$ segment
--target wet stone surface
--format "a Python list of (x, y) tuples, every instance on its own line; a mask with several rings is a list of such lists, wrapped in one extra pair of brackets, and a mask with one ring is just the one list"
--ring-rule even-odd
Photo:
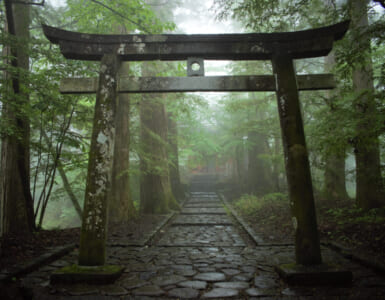
[(222, 207), (222, 204), (220, 202), (214, 201), (210, 201), (212, 202), (190, 202), (188, 203), (183, 207), (188, 208), (218, 208)]
[(198, 297), (199, 295), (199, 291), (195, 289), (191, 288), (176, 288), (169, 291), (168, 295), (172, 297), (180, 298), (185, 299), (193, 299)]
[(213, 195), (203, 195), (205, 194), (197, 195), (194, 196), (194, 195), (190, 193), (190, 195), (186, 202), (185, 201), (184, 206), (187, 205), (201, 204), (203, 205), (199, 207), (206, 207), (207, 205), (214, 204), (222, 204), (222, 201), (219, 199), (217, 194)]
[[(49, 284), (50, 273), (60, 266), (77, 263), (78, 252), (75, 251), (55, 262), (23, 278), (24, 287), (32, 290), (35, 299), (228, 299), (300, 299), (385, 299), (384, 278), (366, 268), (345, 259), (329, 249), (322, 248), (324, 259), (342, 265), (353, 272), (354, 279), (352, 285), (348, 287), (317, 286), (311, 287), (292, 287), (283, 282), (274, 270), (274, 265), (294, 262), (294, 246), (253, 246), (244, 242), (235, 224), (231, 225), (216, 225), (220, 222), (228, 222), (232, 220), (225, 213), (223, 208), (195, 205), (207, 201), (216, 205), (221, 203), (217, 195), (211, 192), (195, 192), (185, 205), (194, 204), (193, 208), (185, 208), (182, 212), (188, 210), (188, 215), (179, 215), (158, 233), (159, 238), (154, 245), (140, 246), (130, 246), (126, 243), (121, 243), (116, 235), (116, 244), (107, 246), (107, 263), (125, 266), (124, 274), (113, 284), (101, 286), (84, 284), (80, 285)], [(186, 226), (183, 222), (195, 222), (194, 226)], [(127, 236), (121, 236), (122, 240), (127, 241)], [(220, 208), (223, 214), (216, 213)]]
[(220, 246), (245, 246), (245, 244), (239, 235), (234, 229), (233, 226), (227, 226), (221, 225), (209, 226), (205, 225), (203, 226), (176, 226), (170, 227), (166, 233), (158, 243), (159, 246), (199, 246), (203, 245)]
[(226, 215), (179, 215), (175, 220), (172, 225), (174, 226), (179, 225), (232, 225), (232, 222), (230, 218)]
[(205, 293), (203, 296), (203, 298), (225, 298), (238, 296), (239, 292), (239, 291), (235, 289), (221, 288), (215, 288), (210, 291)]
[(201, 273), (195, 276), (194, 279), (208, 282), (216, 282), (223, 281), (227, 278), (226, 277), (223, 273), (215, 272), (209, 272), (207, 273)]
[(184, 214), (198, 214), (196, 215), (203, 214), (222, 214), (226, 215), (226, 212), (224, 208), (220, 207), (211, 207), (207, 208), (195, 207), (193, 208), (189, 207), (185, 207), (184, 209), (183, 207), (181, 213)]

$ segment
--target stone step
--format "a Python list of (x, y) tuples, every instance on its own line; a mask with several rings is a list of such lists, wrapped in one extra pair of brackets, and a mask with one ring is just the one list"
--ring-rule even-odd
[(226, 212), (224, 208), (223, 207), (205, 208), (192, 208), (186, 207), (188, 208), (182, 208), (181, 213), (182, 214), (226, 214)]
[(232, 222), (230, 218), (226, 215), (204, 215), (201, 214), (197, 215), (180, 215), (176, 217), (176, 218), (171, 225), (173, 226), (182, 225), (232, 225)]
[(223, 204), (219, 202), (217, 203), (187, 203), (183, 206), (186, 208), (212, 208), (223, 207)]
[(218, 200), (220, 199), (204, 199), (198, 198), (200, 199), (191, 199), (186, 202), (187, 203), (195, 204), (216, 203), (222, 203), (222, 202)]
[(190, 192), (190, 194), (194, 196), (195, 195), (211, 196), (216, 195), (214, 196), (218, 195), (214, 192)]

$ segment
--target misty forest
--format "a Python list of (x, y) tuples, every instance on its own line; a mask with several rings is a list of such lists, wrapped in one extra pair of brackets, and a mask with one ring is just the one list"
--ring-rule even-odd
[(385, 32), (385, 1), (376, 0), (115, 0), (0, 0), (0, 146), (0, 288), (7, 299), (67, 299), (77, 295), (79, 299), (206, 298), (248, 299), (253, 297), (339, 299), (379, 299), (385, 296)]

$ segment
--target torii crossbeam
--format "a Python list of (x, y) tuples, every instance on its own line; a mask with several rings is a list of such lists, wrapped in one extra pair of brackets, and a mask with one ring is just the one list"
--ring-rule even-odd
[[(60, 90), (64, 93), (97, 93), (95, 115), (102, 120), (102, 124), (97, 123), (95, 118), (88, 173), (79, 260), (79, 265), (102, 265), (105, 261), (106, 216), (108, 179), (110, 175), (109, 163), (112, 159), (111, 152), (114, 138), (113, 121), (113, 107), (117, 93), (133, 92), (137, 93), (150, 92), (215, 91), (276, 91), (285, 157), (285, 162), (293, 224), (295, 231), (295, 252), (297, 265), (318, 265), (322, 263), (319, 237), (317, 227), (311, 176), (300, 107), (298, 90), (334, 88), (332, 75), (316, 75), (296, 76), (292, 60), (297, 59), (324, 56), (331, 51), (334, 41), (341, 39), (348, 29), (349, 21), (317, 29), (294, 32), (242, 34), (200, 35), (107, 35), (87, 34), (67, 31), (43, 25), (44, 33), (50, 41), (60, 46), (61, 52), (66, 58), (72, 59), (101, 61), (101, 69), (98, 82), (94, 79), (63, 79)], [(203, 59), (220, 60), (272, 60), (274, 76), (203, 77), (203, 72), (195, 73), (191, 71), (192, 63), (197, 63), (203, 71)], [(120, 61), (147, 61), (149, 60), (188, 60), (188, 74), (199, 77), (176, 78), (123, 78), (119, 79), (117, 75)], [(83, 86), (84, 81), (89, 84)]]
[(198, 57), (203, 59), (222, 60), (269, 60), (278, 53), (287, 53), (293, 59), (316, 57), (327, 55), (332, 48), (334, 41), (342, 38), (347, 30), (349, 22), (343, 22), (330, 26), (309, 30), (293, 32), (269, 33), (235, 34), (205, 34), (185, 35), (181, 34), (141, 35), (132, 34), (128, 35), (110, 35), (88, 34), (67, 31), (43, 25), (45, 35), (52, 43), (59, 44), (62, 54), (67, 58), (71, 59), (100, 61), (105, 54), (117, 54), (124, 61), (171, 60), (186, 60), (191, 57)]

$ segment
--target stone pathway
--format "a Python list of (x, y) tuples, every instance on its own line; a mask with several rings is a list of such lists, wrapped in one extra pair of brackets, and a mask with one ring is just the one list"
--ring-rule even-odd
[(77, 262), (77, 251), (34, 272), (23, 278), (23, 285), (33, 289), (36, 299), (172, 299), (221, 299), (225, 298), (242, 299), (385, 299), (385, 279), (370, 270), (343, 258), (329, 249), (323, 248), (324, 260), (339, 263), (353, 271), (354, 281), (351, 286), (339, 287), (290, 287), (281, 281), (274, 269), (274, 265), (293, 262), (294, 246), (255, 245), (245, 238), (239, 227), (227, 213), (218, 196), (212, 192), (192, 192), (180, 213), (171, 220), (165, 229), (160, 230), (152, 245), (138, 246), (139, 242), (131, 243), (113, 243), (108, 246), (108, 263), (122, 265), (126, 268), (123, 275), (114, 284), (101, 286), (89, 285), (50, 285), (49, 274), (56, 268)]

